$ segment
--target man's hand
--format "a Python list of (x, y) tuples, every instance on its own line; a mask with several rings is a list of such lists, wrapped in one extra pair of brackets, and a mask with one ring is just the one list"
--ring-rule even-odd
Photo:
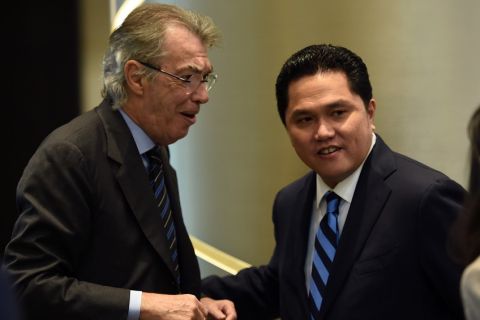
[(208, 312), (208, 319), (219, 320), (236, 320), (237, 316), (233, 302), (229, 300), (215, 300), (205, 297), (200, 300), (203, 305), (207, 308)]
[(143, 292), (141, 301), (140, 320), (207, 320), (208, 310), (194, 295), (187, 294), (179, 295), (168, 295)]

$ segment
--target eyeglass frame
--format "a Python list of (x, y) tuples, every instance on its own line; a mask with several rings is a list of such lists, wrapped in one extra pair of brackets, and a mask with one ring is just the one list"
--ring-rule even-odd
[[(173, 74), (155, 66), (149, 63), (143, 62), (144, 61), (134, 60), (146, 67), (156, 71), (163, 74), (167, 75), (182, 82), (182, 83), (187, 84), (192, 83), (192, 80), (183, 78), (183, 77)], [(209, 86), (209, 81), (208, 79), (202, 78), (199, 83), (197, 87), (191, 90), (191, 92), (192, 92), (196, 91), (201, 84), (204, 83), (206, 84), (206, 89), (208, 93), (213, 87), (216, 82), (218, 75), (214, 73), (210, 73), (206, 75), (206, 77), (210, 77), (211, 81)]]

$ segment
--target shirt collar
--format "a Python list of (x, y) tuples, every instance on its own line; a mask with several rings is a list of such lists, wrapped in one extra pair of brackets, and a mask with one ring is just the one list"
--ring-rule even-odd
[(144, 132), (142, 128), (137, 125), (123, 109), (119, 108), (120, 113), (125, 121), (133, 137), (138, 150), (139, 154), (143, 154), (153, 148), (155, 144), (151, 138)]
[[(365, 161), (368, 157), (376, 142), (376, 134), (372, 133), (373, 137), (369, 151), (367, 155), (361, 164), (353, 173), (343, 180), (336, 185), (333, 191), (345, 201), (351, 203), (358, 179), (362, 169)], [(331, 189), (322, 179), (317, 173), (316, 176), (316, 202), (315, 204), (317, 208), (319, 207), (324, 194)]]

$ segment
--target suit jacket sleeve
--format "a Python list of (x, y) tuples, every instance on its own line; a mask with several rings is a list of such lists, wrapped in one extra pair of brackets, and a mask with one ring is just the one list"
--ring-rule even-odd
[(447, 249), (451, 240), (451, 226), (453, 225), (462, 209), (465, 194), (463, 188), (455, 182), (449, 179), (442, 179), (431, 185), (420, 202), (418, 232), (420, 241), (419, 246), (420, 262), (430, 283), (439, 294), (443, 300), (444, 305), (451, 309), (451, 314), (458, 318), (463, 318), (462, 307), (459, 294), (459, 286), (462, 266), (457, 265)]
[(107, 286), (79, 280), (77, 272), (94, 227), (92, 209), (95, 205), (93, 194), (99, 190), (93, 190), (92, 175), (80, 150), (74, 145), (67, 142), (43, 145), (29, 162), (19, 183), (17, 191), (17, 205), (20, 215), (15, 225), (12, 238), (6, 249), (5, 256), (5, 263), (19, 293), (21, 305), (26, 305), (27, 318), (45, 319), (127, 319), (129, 290)]

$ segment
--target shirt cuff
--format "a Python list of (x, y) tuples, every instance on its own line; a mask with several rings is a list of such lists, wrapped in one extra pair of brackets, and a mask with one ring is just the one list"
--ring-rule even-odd
[(141, 303), (142, 291), (140, 291), (130, 290), (130, 295), (129, 304), (128, 315), (127, 320), (139, 320), (140, 314)]

